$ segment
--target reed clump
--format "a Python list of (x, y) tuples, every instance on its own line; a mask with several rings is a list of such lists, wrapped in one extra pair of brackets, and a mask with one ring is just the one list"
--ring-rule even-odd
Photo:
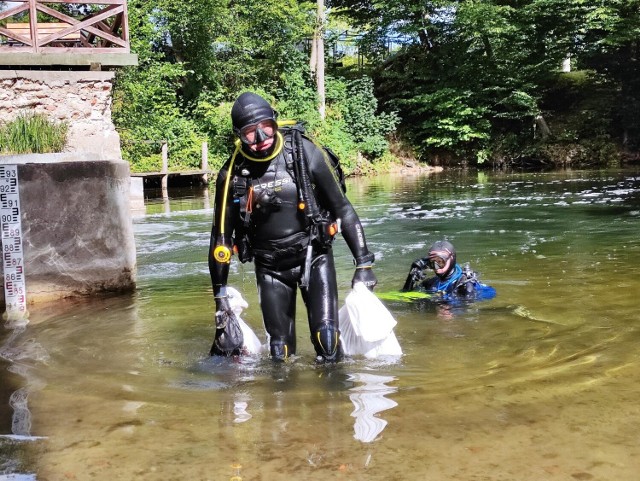
[(21, 114), (12, 121), (0, 126), (0, 154), (54, 153), (61, 152), (65, 146), (68, 129), (68, 124), (65, 122), (58, 123), (48, 120), (43, 114), (33, 113)]

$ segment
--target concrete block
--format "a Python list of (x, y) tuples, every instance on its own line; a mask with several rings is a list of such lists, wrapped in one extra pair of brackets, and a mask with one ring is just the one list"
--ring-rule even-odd
[(130, 177), (130, 201), (131, 213), (133, 217), (144, 216), (146, 212), (146, 209), (144, 201), (144, 179), (141, 177)]
[[(63, 161), (59, 158), (49, 159), (47, 154), (35, 155), (0, 157), (0, 164), (18, 164), (18, 173), (27, 299), (28, 304), (76, 296), (84, 296), (106, 292), (122, 292), (135, 290), (136, 254), (130, 208), (130, 179), (128, 163), (120, 161), (89, 161), (85, 160)], [(4, 306), (4, 291), (2, 291), (0, 301)]]

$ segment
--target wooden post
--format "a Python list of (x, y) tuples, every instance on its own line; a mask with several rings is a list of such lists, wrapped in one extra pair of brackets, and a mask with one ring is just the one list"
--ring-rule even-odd
[(163, 198), (168, 197), (168, 144), (166, 140), (162, 140), (162, 168), (161, 172), (162, 172), (161, 184), (162, 194)]
[(210, 199), (210, 191), (208, 187), (205, 187), (204, 192), (203, 198), (204, 204), (204, 209), (207, 210), (211, 208)]
[(208, 184), (208, 145), (207, 141), (203, 141), (202, 143), (201, 170), (204, 172), (202, 176), (202, 181), (205, 185)]
[(38, 27), (37, 13), (37, 9), (36, 0), (29, 0), (29, 13), (30, 31), (33, 51), (37, 54), (40, 50), (40, 47), (38, 45), (38, 32), (37, 25)]
[(535, 117), (534, 124), (534, 129), (539, 127), (540, 131), (540, 134), (543, 140), (547, 139), (551, 134), (551, 132), (544, 118), (541, 114), (540, 114)]

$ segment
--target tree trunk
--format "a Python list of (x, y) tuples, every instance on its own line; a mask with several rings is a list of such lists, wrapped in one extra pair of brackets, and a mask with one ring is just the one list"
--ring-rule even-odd
[[(312, 64), (312, 72), (315, 72), (316, 85), (319, 102), (318, 111), (322, 120), (324, 120), (326, 111), (325, 98), (325, 81), (324, 44), (324, 37), (323, 39), (325, 20), (326, 16), (324, 0), (317, 0), (317, 8), (316, 29), (314, 33), (315, 57), (315, 70)], [(312, 47), (312, 63), (313, 61), (313, 45)]]
[(309, 65), (311, 74), (315, 80), (317, 65), (317, 51), (316, 30), (314, 33), (311, 43), (310, 61)]

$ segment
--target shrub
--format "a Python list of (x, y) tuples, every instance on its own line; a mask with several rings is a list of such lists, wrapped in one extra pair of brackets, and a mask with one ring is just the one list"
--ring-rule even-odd
[(347, 96), (344, 102), (343, 113), (345, 126), (362, 153), (373, 159), (380, 157), (388, 150), (387, 135), (394, 131), (399, 120), (397, 113), (377, 113), (378, 103), (373, 91), (373, 81), (367, 76), (348, 82), (347, 91)]

